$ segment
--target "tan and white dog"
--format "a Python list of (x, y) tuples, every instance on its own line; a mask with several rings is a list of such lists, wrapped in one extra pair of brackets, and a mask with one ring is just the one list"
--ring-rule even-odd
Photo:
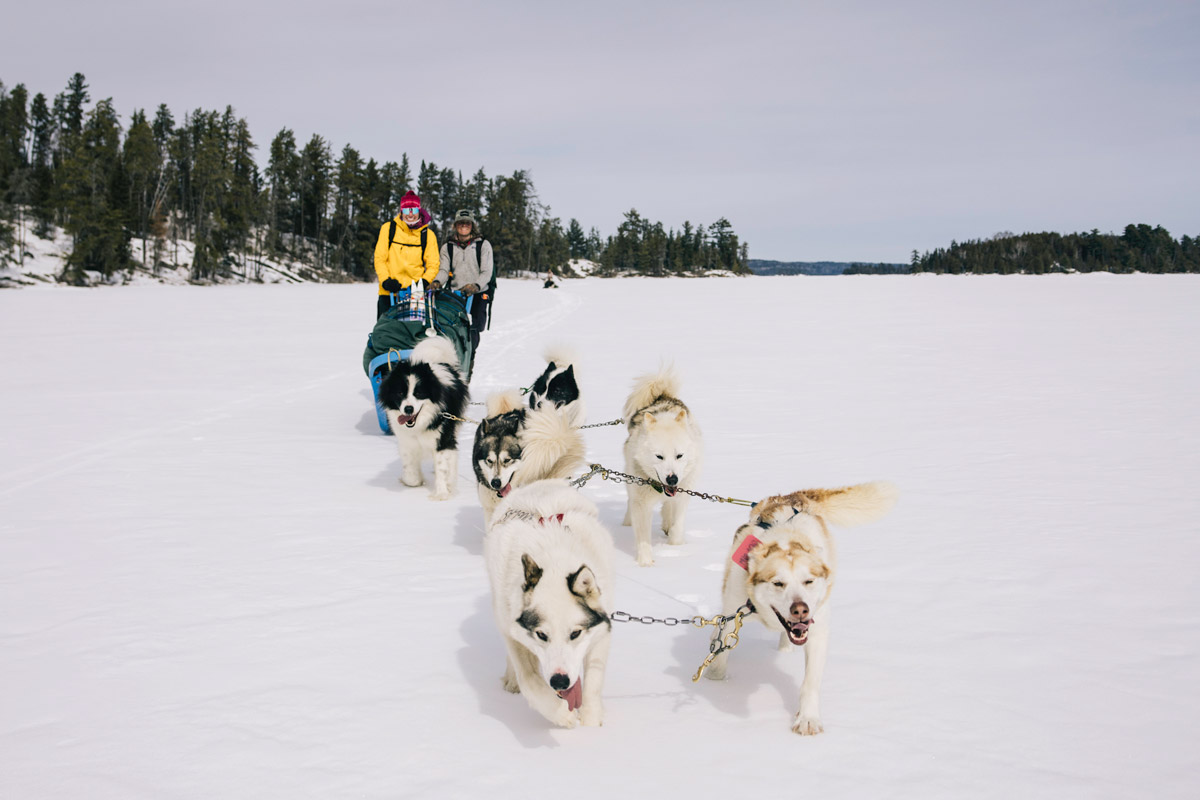
[(652, 566), (651, 524), (655, 507), (662, 502), (662, 526), (670, 545), (683, 545), (687, 494), (679, 491), (693, 489), (700, 472), (703, 455), (703, 444), (700, 430), (686, 405), (677, 397), (680, 380), (673, 367), (665, 366), (657, 372), (639, 377), (625, 403), (622, 416), (627, 425), (628, 435), (624, 447), (626, 471), (655, 485), (627, 484), (628, 503), (623, 525), (632, 525), (635, 536), (637, 565)]
[[(818, 696), (828, 649), (831, 616), (830, 597), (836, 574), (836, 550), (827, 522), (846, 527), (871, 522), (885, 515), (895, 504), (899, 492), (893, 484), (880, 481), (836, 489), (813, 489), (767, 498), (753, 507), (748, 523), (741, 526), (735, 534), (730, 561), (726, 564), (722, 601), (725, 615), (730, 615), (749, 601), (753, 608), (752, 615), (770, 629), (780, 632), (779, 649), (787, 651), (796, 646), (804, 646), (805, 672), (800, 691), (799, 708), (791, 730), (802, 735), (822, 733)], [(716, 681), (725, 678), (728, 652), (718, 655), (704, 675)]]
[(484, 540), (485, 559), (491, 586), (495, 618), (507, 650), (507, 665), (502, 682), (506, 690), (523, 694), (531, 706), (554, 724), (571, 729), (579, 724), (597, 726), (603, 721), (601, 694), (610, 643), (613, 541), (610, 533), (601, 525), (595, 505), (561, 480), (544, 480), (513, 490), (496, 510), (496, 517)]

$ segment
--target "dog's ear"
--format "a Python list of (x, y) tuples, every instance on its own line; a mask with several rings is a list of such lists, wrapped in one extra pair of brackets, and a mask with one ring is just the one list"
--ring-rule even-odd
[(675, 422), (679, 423), (683, 421), (687, 413), (686, 409), (681, 409), (675, 417)]
[(656, 418), (652, 412), (647, 411), (643, 415), (643, 420), (645, 424), (649, 427), (653, 427), (656, 423)]
[(586, 602), (588, 606), (594, 608), (600, 598), (600, 592), (595, 575), (589, 567), (582, 565), (577, 571), (568, 576), (567, 580), (568, 588), (572, 593)]
[(481, 423), (481, 428), (482, 432), (486, 435), (488, 431), (488, 423), (489, 421), (486, 417)]
[(545, 375), (551, 373), (557, 368), (554, 361), (549, 361)]
[(524, 571), (525, 582), (523, 586), (523, 592), (529, 592), (535, 587), (543, 575), (543, 570), (533, 560), (528, 554), (522, 554), (522, 563)]

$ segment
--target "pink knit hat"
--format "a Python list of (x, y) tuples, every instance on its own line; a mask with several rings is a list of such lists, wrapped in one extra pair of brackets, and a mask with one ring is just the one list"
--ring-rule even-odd
[(413, 208), (420, 209), (421, 207), (419, 196), (410, 190), (403, 197), (400, 203), (400, 208), (402, 209)]

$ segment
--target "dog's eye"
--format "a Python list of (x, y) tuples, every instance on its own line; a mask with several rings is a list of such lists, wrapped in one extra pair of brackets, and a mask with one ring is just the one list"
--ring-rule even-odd
[(494, 457), (490, 456), (486, 459), (486, 464), (490, 466), (492, 466), (496, 463)]
[(661, 455), (656, 455), (656, 458), (659, 460), (664, 460), (664, 457)]
[(783, 581), (776, 581), (772, 583), (774, 584), (773, 585), (778, 588), (784, 588), (785, 584)]
[(573, 640), (577, 639), (582, 633), (582, 629), (577, 629), (571, 633), (569, 639)]
[(683, 457), (684, 454), (682, 453), (678, 453), (675, 457), (677, 460)]
[(808, 579), (803, 582), (805, 586), (811, 585), (815, 582), (814, 581), (813, 579)]
[(540, 631), (536, 631), (536, 635), (541, 641), (548, 642), (549, 637), (544, 632)]

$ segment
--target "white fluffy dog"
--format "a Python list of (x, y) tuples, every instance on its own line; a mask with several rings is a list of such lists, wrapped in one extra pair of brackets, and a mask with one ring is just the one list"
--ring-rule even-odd
[[(752, 615), (770, 629), (780, 631), (779, 650), (790, 650), (795, 646), (804, 646), (805, 671), (792, 730), (802, 735), (822, 732), (818, 695), (827, 654), (830, 629), (830, 595), (836, 575), (836, 551), (826, 522), (846, 527), (873, 521), (887, 513), (895, 504), (899, 491), (889, 482), (873, 482), (833, 490), (815, 489), (766, 498), (751, 510), (749, 522), (741, 526), (735, 534), (730, 561), (726, 565), (723, 592), (724, 615), (731, 615), (748, 600), (754, 608)], [(725, 678), (728, 652), (718, 655), (704, 675), (712, 680)]]
[(601, 694), (611, 634), (612, 536), (599, 522), (596, 506), (561, 480), (544, 480), (513, 490), (497, 509), (493, 524), (485, 537), (485, 558), (490, 581), (495, 617), (507, 650), (507, 666), (502, 680), (505, 690), (522, 693), (531, 706), (554, 724), (564, 727), (603, 724)]
[(626, 401), (622, 415), (627, 424), (628, 436), (624, 446), (626, 472), (654, 483), (650, 485), (627, 484), (628, 502), (624, 525), (633, 525), (636, 545), (636, 560), (640, 567), (654, 564), (651, 542), (651, 525), (654, 508), (662, 502), (662, 524), (669, 544), (683, 544), (687, 496), (680, 489), (693, 489), (703, 460), (702, 434), (684, 403), (677, 398), (679, 379), (673, 367), (665, 366), (655, 373), (639, 377)]

